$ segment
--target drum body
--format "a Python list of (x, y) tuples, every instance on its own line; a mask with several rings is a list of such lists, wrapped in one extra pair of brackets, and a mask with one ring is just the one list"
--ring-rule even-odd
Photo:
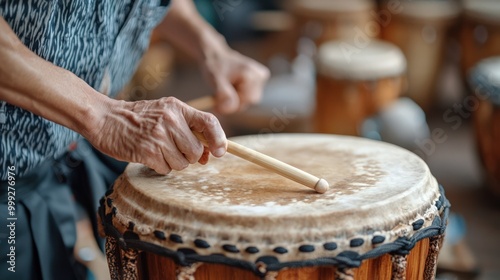
[(474, 123), (476, 138), (479, 154), (487, 175), (487, 183), (492, 191), (500, 198), (500, 102), (500, 56), (483, 60), (471, 71), (469, 78), (478, 103), (477, 108), (474, 112)]
[(356, 37), (363, 39), (370, 37), (377, 37), (379, 30), (378, 24), (374, 18), (376, 6), (372, 0), (341, 1), (337, 0), (297, 0), (288, 2), (285, 8), (290, 11), (295, 20), (295, 25), (294, 30), (297, 41), (302, 37), (312, 39), (318, 46), (327, 41), (335, 39), (352, 40)]
[(464, 18), (462, 26), (461, 35), (462, 58), (461, 62), (462, 66), (462, 74), (467, 78), (468, 71), (473, 67), (481, 60), (490, 57), (500, 55), (500, 2), (496, 1), (482, 0), (484, 1), (466, 1), (464, 7)]
[(445, 1), (435, 1), (426, 0), (422, 1), (414, 1), (402, 2), (402, 13), (394, 14), (392, 19), (382, 29), (382, 38), (391, 42), (401, 48), (407, 59), (407, 66), (408, 88), (406, 94), (422, 107), (424, 110), (428, 110), (432, 104), (435, 98), (434, 93), (439, 72), (441, 68), (450, 30), (457, 22), (459, 14), (459, 10), (457, 6), (451, 2)]
[(386, 143), (346, 136), (295, 134), (276, 135), (236, 137), (234, 141), (263, 152), (325, 179), (332, 185), (325, 194), (319, 194), (294, 182), (231, 155), (212, 160), (208, 165), (193, 165), (183, 171), (161, 176), (139, 164), (131, 164), (101, 201), (99, 212), (101, 231), (107, 238), (106, 248), (112, 279), (297, 279), (350, 279), (349, 275), (364, 279), (433, 279), (437, 257), (445, 228), (449, 205), (442, 190), (423, 161), (406, 150)]
[(317, 58), (317, 72), (315, 122), (315, 132), (351, 135), (360, 135), (360, 127), (363, 121), (368, 117), (375, 114), (398, 98), (404, 86), (405, 58), (399, 49), (391, 44), (376, 40), (373, 40), (362, 48), (358, 48), (344, 41), (333, 41), (322, 45), (319, 50)]

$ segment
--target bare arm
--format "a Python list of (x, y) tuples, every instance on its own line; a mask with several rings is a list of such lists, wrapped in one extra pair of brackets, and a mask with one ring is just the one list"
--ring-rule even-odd
[[(4, 100), (13, 105), (20, 107), (85, 135), (91, 134), (106, 108), (111, 105), (109, 98), (99, 94), (83, 81), (71, 73), (48, 62), (39, 57), (24, 46), (11, 29), (4, 19), (0, 17), (0, 62), (0, 99)], [(72, 93), (68, 95), (68, 89), (71, 89)]]
[(128, 102), (114, 100), (96, 91), (74, 74), (39, 57), (23, 45), (2, 17), (0, 18), (0, 99), (76, 131), (85, 137), (98, 149), (107, 154), (120, 160), (143, 163), (161, 173), (166, 174), (172, 169), (180, 170), (197, 161), (206, 162), (207, 152), (193, 134), (192, 130), (202, 132), (209, 140), (210, 151), (216, 156), (221, 156), (225, 153), (226, 145), (225, 135), (217, 120), (213, 115), (198, 111), (173, 98), (166, 98), (150, 101)]
[(243, 109), (249, 105), (259, 102), (262, 94), (262, 89), (269, 76), (269, 70), (259, 63), (231, 49), (226, 43), (225, 39), (212, 28), (208, 23), (203, 20), (190, 0), (172, 0), (170, 10), (164, 20), (156, 29), (157, 34), (194, 58), (199, 63), (205, 77), (214, 89), (217, 103), (217, 111), (224, 113), (230, 113)]

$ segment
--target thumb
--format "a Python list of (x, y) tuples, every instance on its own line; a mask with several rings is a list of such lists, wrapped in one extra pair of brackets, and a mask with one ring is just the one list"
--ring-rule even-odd
[(237, 93), (235, 89), (231, 83), (226, 79), (218, 79), (216, 82), (216, 89), (215, 96), (216, 104), (215, 108), (217, 112), (224, 114), (228, 114), (236, 112), (238, 110), (240, 101)]

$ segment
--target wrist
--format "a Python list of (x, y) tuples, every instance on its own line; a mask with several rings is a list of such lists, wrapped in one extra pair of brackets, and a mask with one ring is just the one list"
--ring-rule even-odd
[(74, 121), (76, 125), (75, 130), (88, 139), (92, 139), (96, 136), (101, 133), (103, 127), (107, 117), (111, 112), (115, 107), (115, 109), (121, 106), (122, 101), (115, 100), (104, 95), (87, 86), (83, 88), (85, 99), (84, 105), (79, 115), (82, 116)]
[(227, 44), (225, 38), (214, 30), (210, 30), (214, 32), (204, 32), (200, 34), (198, 47), (199, 46), (197, 54), (195, 58), (198, 63), (203, 63), (212, 58), (215, 57), (221, 56), (226, 53), (231, 51), (230, 47)]

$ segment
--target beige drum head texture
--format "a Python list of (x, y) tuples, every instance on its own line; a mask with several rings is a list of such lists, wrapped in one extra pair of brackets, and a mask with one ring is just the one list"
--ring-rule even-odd
[(333, 77), (339, 79), (366, 80), (373, 80), (401, 75), (406, 69), (406, 60), (400, 49), (396, 46), (387, 42), (373, 39), (359, 44), (345, 41), (332, 41), (322, 44), (319, 49), (317, 56), (317, 70), (319, 74)]
[(461, 12), (460, 8), (456, 2), (451, 0), (443, 0), (439, 1), (433, 0), (425, 0), (413, 1), (401, 1), (401, 15), (414, 18), (428, 20), (444, 20), (457, 17)]
[(464, 2), (464, 12), (467, 16), (477, 18), (483, 21), (489, 21), (493, 22), (500, 23), (500, 1), (496, 0), (468, 0)]
[(326, 17), (330, 17), (335, 14), (343, 14), (356, 13), (369, 10), (375, 8), (375, 3), (371, 0), (354, 0), (349, 1), (337, 0), (294, 0), (287, 4), (291, 6), (289, 6), (295, 13), (299, 14), (308, 15), (314, 17), (319, 17), (323, 15)]
[(101, 216), (105, 229), (145, 244), (152, 244), (161, 254), (174, 256), (178, 259), (204, 260), (234, 264), (243, 261), (253, 265), (264, 261), (271, 270), (286, 265), (307, 265), (307, 261), (320, 259), (322, 263), (355, 262), (367, 256), (380, 255), (396, 249), (406, 250), (422, 238), (442, 233), (444, 226), (440, 217), (447, 208), (447, 202), (425, 163), (418, 157), (408, 151), (393, 145), (355, 137), (314, 134), (272, 134), (231, 138), (236, 142), (264, 153), (325, 179), (330, 183), (330, 190), (321, 194), (251, 163), (229, 154), (217, 159), (212, 157), (207, 165), (195, 164), (182, 171), (161, 176), (141, 164), (130, 164), (102, 203)]

